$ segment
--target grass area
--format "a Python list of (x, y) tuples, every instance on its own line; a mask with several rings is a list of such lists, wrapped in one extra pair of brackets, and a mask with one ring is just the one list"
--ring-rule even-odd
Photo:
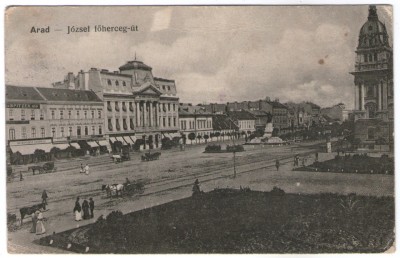
[(325, 172), (354, 173), (369, 174), (387, 174), (394, 175), (394, 162), (393, 158), (389, 158), (386, 154), (379, 158), (375, 157), (371, 157), (364, 155), (355, 155), (337, 156), (333, 159), (320, 162), (315, 162), (311, 165), (302, 167), (295, 168), (294, 171), (309, 171), (316, 172), (314, 171)]
[(71, 243), (69, 250), (77, 252), (102, 253), (246, 253), (355, 253), (362, 252), (366, 253), (383, 252), (394, 243), (394, 198), (350, 195), (325, 194), (311, 195), (286, 194), (278, 189), (268, 192), (259, 192), (246, 189), (239, 190), (229, 189), (217, 189), (197, 197), (186, 198), (125, 215), (117, 211), (112, 212), (105, 218), (100, 218), (96, 223), (77, 229), (73, 229), (40, 239), (40, 244), (48, 246), (51, 238), (53, 247), (66, 248)]

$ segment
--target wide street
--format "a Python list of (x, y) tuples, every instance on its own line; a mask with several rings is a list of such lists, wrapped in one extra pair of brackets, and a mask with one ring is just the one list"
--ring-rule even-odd
[[(49, 196), (49, 210), (45, 212), (47, 235), (94, 222), (101, 214), (106, 215), (113, 210), (120, 210), (125, 213), (157, 205), (174, 200), (191, 196), (191, 188), (195, 179), (199, 179), (202, 190), (209, 191), (215, 188), (249, 186), (253, 190), (269, 191), (276, 185), (287, 192), (298, 193), (315, 193), (324, 192), (353, 193), (368, 195), (393, 195), (394, 187), (394, 177), (389, 175), (368, 175), (308, 172), (292, 172), (293, 155), (298, 154), (308, 157), (308, 163), (314, 162), (314, 154), (317, 147), (315, 142), (276, 147), (268, 146), (245, 146), (246, 152), (236, 153), (236, 165), (237, 177), (233, 179), (233, 153), (211, 154), (203, 154), (205, 144), (188, 146), (184, 152), (177, 149), (163, 151), (159, 160), (147, 162), (141, 162), (139, 153), (132, 154), (130, 161), (116, 164), (106, 155), (76, 159), (55, 161), (57, 172), (50, 174), (33, 175), (26, 172), (26, 166), (15, 168), (15, 170), (25, 170), (24, 181), (19, 181), (17, 177), (11, 182), (7, 183), (7, 212), (15, 213), (19, 219), (19, 208), (36, 204), (41, 202), (41, 193), (45, 189)], [(28, 232), (31, 226), (31, 216), (24, 219), (22, 228), (8, 234), (9, 242), (9, 252), (24, 253), (55, 253), (64, 251), (35, 245), (32, 241), (41, 237)], [(126, 177), (132, 180), (142, 179), (146, 181), (146, 188), (143, 194), (120, 198), (107, 198), (106, 193), (101, 191), (101, 184), (123, 183)], [(75, 222), (72, 210), (77, 196), (82, 200), (91, 197), (95, 200), (95, 218), (90, 220)], [(90, 167), (90, 175), (79, 174), (80, 163), (88, 163)], [(319, 160), (332, 158), (334, 154), (328, 154), (320, 153)], [(276, 159), (280, 160), (282, 165), (280, 171), (276, 171), (275, 164)], [(221, 144), (231, 144), (230, 140)]]

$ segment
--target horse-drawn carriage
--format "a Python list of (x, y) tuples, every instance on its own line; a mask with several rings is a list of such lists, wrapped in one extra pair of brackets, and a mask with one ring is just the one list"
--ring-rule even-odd
[(49, 173), (55, 172), (57, 168), (54, 166), (54, 162), (47, 162), (42, 165), (38, 165), (30, 166), (28, 168), (28, 172), (31, 171), (32, 171), (33, 175), (35, 175), (35, 171), (37, 171), (40, 173), (38, 174)]
[(127, 161), (131, 159), (130, 156), (129, 152), (124, 152), (120, 154), (115, 154), (111, 156), (111, 157), (115, 163), (119, 163), (125, 161)]
[(144, 161), (149, 161), (158, 160), (161, 155), (161, 153), (160, 152), (156, 152), (152, 153), (148, 152), (150, 153), (143, 153), (145, 154), (141, 156), (141, 160)]
[(132, 182), (126, 182), (122, 184), (112, 184), (102, 185), (102, 191), (106, 191), (107, 193), (107, 197), (111, 197), (114, 196), (116, 197), (126, 195), (130, 196), (136, 193), (140, 194), (144, 192), (145, 188), (145, 184), (143, 180), (136, 180)]

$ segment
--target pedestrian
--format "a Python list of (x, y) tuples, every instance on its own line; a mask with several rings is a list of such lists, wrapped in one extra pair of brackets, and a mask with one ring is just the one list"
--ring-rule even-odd
[(85, 168), (84, 171), (85, 169), (85, 174), (88, 175), (89, 175), (89, 166), (90, 165), (86, 164)]
[(305, 164), (305, 158), (303, 158), (302, 161), (302, 165), (304, 168)]
[(44, 220), (43, 214), (39, 211), (37, 211), (37, 217), (36, 230), (36, 234), (38, 235), (43, 234), (47, 231), (46, 230), (44, 226), (43, 220)]
[(90, 218), (89, 209), (89, 204), (87, 200), (85, 199), (82, 204), (83, 218), (85, 220)]
[(280, 164), (279, 160), (276, 160), (275, 165), (278, 172), (279, 170)]
[(42, 199), (43, 209), (46, 210), (46, 205), (48, 205), (47, 201), (48, 197), (46, 190), (43, 190), (42, 195)]
[(315, 160), (317, 163), (318, 159), (318, 155), (319, 155), (317, 151), (315, 154)]
[(201, 193), (199, 182), (199, 181), (200, 180), (196, 179), (193, 186), (192, 191), (192, 196), (196, 196)]
[(81, 162), (81, 166), (80, 173), (85, 173), (85, 169), (82, 163)]
[(75, 221), (79, 221), (82, 220), (81, 207), (80, 203), (79, 202), (80, 199), (81, 198), (77, 197), (73, 211), (75, 215)]
[(23, 181), (24, 179), (22, 173), (22, 171), (20, 171), (20, 181)]
[(297, 157), (295, 155), (294, 160), (294, 164), (293, 162), (294, 165), (292, 166), (297, 167), (297, 163), (296, 160), (297, 162)]
[(32, 226), (30, 232), (32, 233), (36, 233), (37, 216), (37, 211), (35, 211), (32, 215)]
[(95, 217), (94, 216), (94, 202), (92, 198), (89, 198), (90, 215), (91, 218)]

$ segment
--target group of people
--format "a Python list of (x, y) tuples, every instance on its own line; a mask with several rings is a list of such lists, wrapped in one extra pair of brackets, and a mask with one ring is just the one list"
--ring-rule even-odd
[(84, 174), (89, 175), (89, 166), (87, 163), (84, 167), (82, 163), (81, 162), (81, 166), (80, 173), (86, 173)]
[(43, 234), (47, 231), (46, 230), (43, 223), (44, 219), (42, 212), (40, 210), (36, 210), (32, 215), (32, 227), (30, 231), (31, 233), (35, 233), (38, 235)]
[(91, 199), (90, 197), (88, 202), (86, 199), (82, 202), (82, 206), (80, 203), (80, 199), (81, 198), (77, 197), (73, 211), (75, 216), (75, 221), (81, 221), (82, 219), (87, 220), (85, 219), (90, 219), (94, 217), (94, 202), (92, 198)]

